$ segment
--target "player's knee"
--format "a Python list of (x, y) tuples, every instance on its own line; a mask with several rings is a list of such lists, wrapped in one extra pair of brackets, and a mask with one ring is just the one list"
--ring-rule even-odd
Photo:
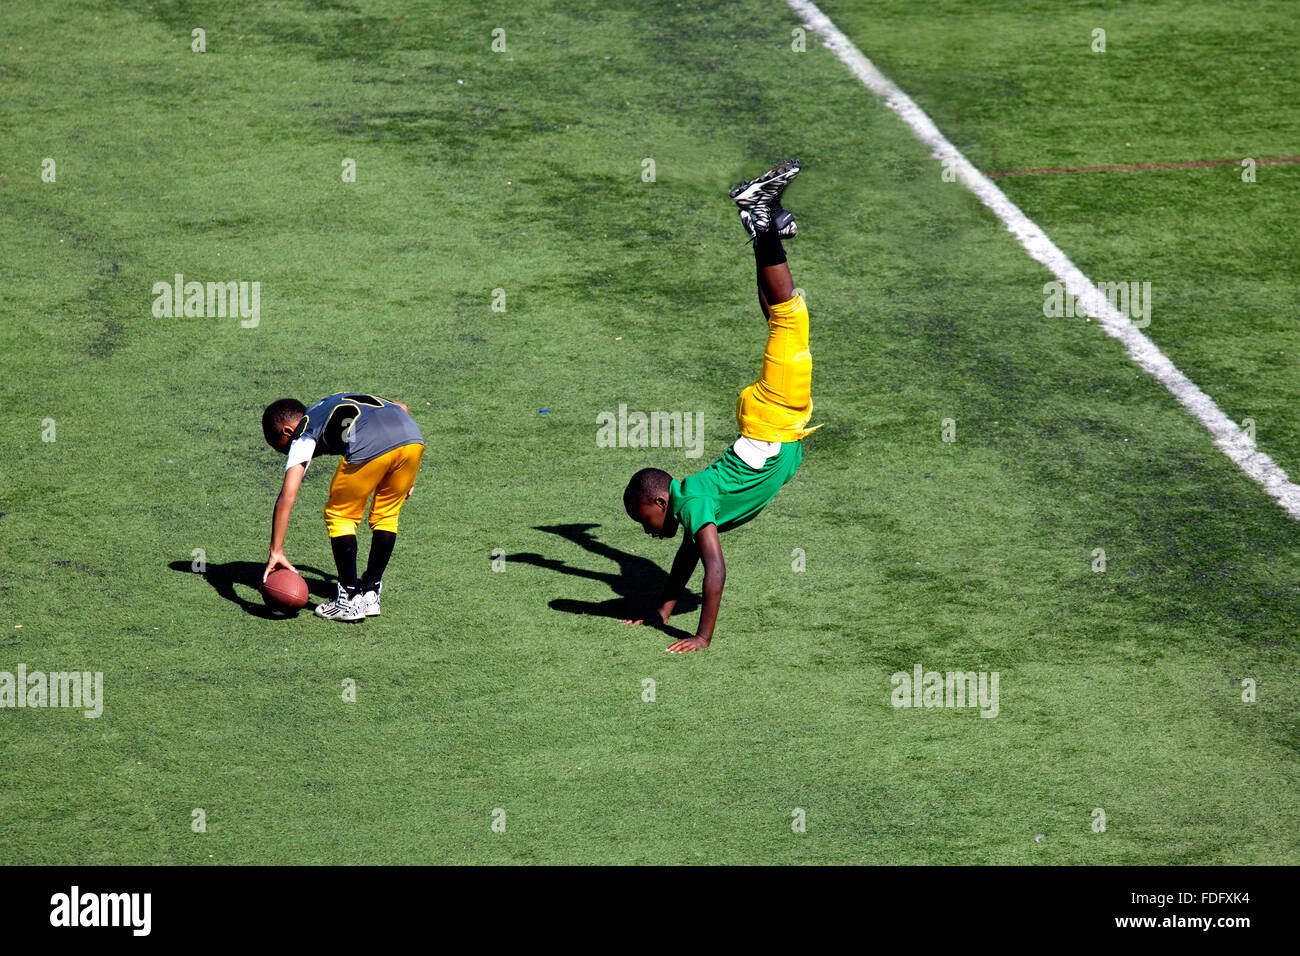
[(372, 516), (370, 523), (371, 531), (387, 531), (395, 534), (398, 530), (398, 518), (395, 516), (381, 518), (377, 520)]
[(358, 519), (342, 513), (327, 505), (324, 511), (324, 518), (330, 538), (354, 534), (359, 523)]

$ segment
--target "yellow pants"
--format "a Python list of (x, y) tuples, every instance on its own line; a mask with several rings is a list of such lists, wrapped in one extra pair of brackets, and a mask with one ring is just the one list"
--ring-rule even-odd
[(809, 348), (809, 314), (803, 297), (796, 295), (792, 300), (769, 305), (769, 335), (759, 379), (741, 392), (737, 405), (737, 419), (741, 434), (755, 440), (785, 442), (797, 441), (813, 430), (806, 427), (813, 410), (811, 387), (812, 358)]
[(414, 485), (424, 447), (419, 444), (406, 444), (360, 465), (353, 465), (341, 460), (333, 478), (324, 514), (329, 536), (334, 537), (354, 534), (364, 514), (368, 499), (374, 494), (368, 521), (372, 530), (397, 531), (399, 513), (408, 493)]

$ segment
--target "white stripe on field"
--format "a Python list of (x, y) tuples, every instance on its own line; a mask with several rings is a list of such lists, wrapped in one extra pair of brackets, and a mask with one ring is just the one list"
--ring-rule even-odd
[(1121, 313), (1042, 231), (998, 187), (975, 168), (939, 131), (932, 121), (900, 88), (882, 74), (815, 4), (806, 0), (786, 0), (789, 6), (862, 83), (902, 119), (939, 160), (944, 161), (967, 188), (1002, 221), (1033, 259), (1047, 267), (1074, 297), (1092, 306), (1089, 311), (1108, 334), (1122, 342), (1136, 363), (1160, 381), (1210, 432), (1216, 445), (1249, 476), (1259, 483), (1292, 517), (1300, 518), (1300, 487), (1290, 481), (1285, 471), (1256, 447), (1254, 441), (1219, 409), (1215, 402), (1173, 364), (1148, 337)]

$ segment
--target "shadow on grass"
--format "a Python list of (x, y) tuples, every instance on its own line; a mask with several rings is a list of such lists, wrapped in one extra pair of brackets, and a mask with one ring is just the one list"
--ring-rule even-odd
[[(652, 560), (614, 548), (595, 539), (589, 532), (600, 524), (563, 524), (547, 526), (535, 526), (534, 530), (554, 534), (582, 547), (589, 552), (614, 562), (618, 566), (616, 571), (594, 571), (569, 565), (562, 561), (530, 552), (506, 555), (507, 562), (524, 563), (569, 575), (605, 582), (617, 595), (604, 601), (592, 602), (566, 598), (555, 598), (549, 602), (549, 607), (562, 612), (620, 619), (634, 618), (654, 607), (667, 581), (668, 573)], [(699, 608), (700, 601), (697, 595), (686, 589), (679, 598), (674, 614), (691, 613)], [(685, 638), (693, 635), (669, 624), (656, 626), (658, 630), (677, 638)]]
[[(266, 566), (264, 562), (236, 561), (218, 564), (208, 563), (204, 572), (195, 572), (189, 561), (174, 561), (169, 566), (172, 570), (202, 577), (220, 596), (237, 605), (250, 615), (266, 619), (281, 619), (295, 617), (300, 611), (273, 611), (260, 600), (249, 600), (241, 595), (235, 587), (239, 583), (260, 593), (263, 572)], [(336, 595), (336, 590), (331, 578), (319, 569), (298, 563), (294, 565), (307, 582), (311, 596), (319, 600), (332, 600)]]

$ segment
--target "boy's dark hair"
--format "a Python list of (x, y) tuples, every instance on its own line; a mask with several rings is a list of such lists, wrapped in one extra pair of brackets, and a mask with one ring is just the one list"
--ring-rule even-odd
[(305, 414), (306, 408), (300, 401), (292, 398), (282, 398), (268, 405), (263, 413), (262, 422), (264, 437), (269, 445), (276, 447), (280, 431), (283, 426), (301, 418)]
[(633, 475), (624, 491), (623, 499), (626, 511), (632, 515), (641, 504), (651, 502), (655, 497), (669, 495), (672, 478), (668, 473), (656, 468), (644, 468)]

